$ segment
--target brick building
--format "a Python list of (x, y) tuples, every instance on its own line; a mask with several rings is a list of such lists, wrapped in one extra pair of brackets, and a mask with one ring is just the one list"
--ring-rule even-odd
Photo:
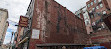
[(87, 11), (89, 12), (91, 23), (93, 30), (93, 34), (92, 32), (91, 37), (92, 43), (98, 44), (99, 43), (110, 42), (111, 41), (110, 37), (111, 39), (111, 33), (108, 28), (103, 21), (103, 17), (104, 17), (108, 14), (110, 13), (111, 5), (111, 0), (88, 0), (90, 1), (86, 2), (87, 6)]
[[(59, 45), (62, 45), (63, 47), (67, 45), (66, 49), (67, 48), (72, 49), (76, 48), (75, 49), (79, 48), (77, 46), (84, 46), (85, 43), (86, 45), (88, 41), (88, 37), (86, 31), (84, 20), (81, 19), (76, 16), (74, 15), (76, 14), (74, 14), (61, 5), (56, 2), (57, 1), (51, 0), (31, 0), (31, 1), (26, 14), (26, 17), (29, 17), (29, 27), (24, 28), (23, 36), (22, 40), (20, 40), (19, 46), (18, 44), (19, 49), (40, 49), (45, 47), (46, 49), (49, 48), (53, 49), (54, 47), (54, 49), (57, 48), (63, 48)], [(77, 47), (74, 47), (72, 46), (76, 46)], [(61, 47), (58, 47), (59, 46)]]
[(84, 6), (84, 7), (75, 12), (75, 15), (81, 19), (84, 20), (87, 32), (87, 34), (91, 34), (93, 30), (92, 29), (90, 18), (89, 14), (87, 10), (87, 6)]
[(7, 21), (8, 17), (8, 10), (6, 9), (0, 8), (0, 46), (3, 44), (5, 37), (8, 26), (9, 26), (9, 22)]

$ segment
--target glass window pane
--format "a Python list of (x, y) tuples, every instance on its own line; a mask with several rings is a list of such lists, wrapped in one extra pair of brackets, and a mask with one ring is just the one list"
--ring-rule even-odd
[(91, 2), (91, 5), (93, 5), (93, 2)]
[(103, 14), (106, 14), (106, 11), (103, 11)]
[(101, 0), (98, 0), (98, 2), (101, 2)]
[(94, 3), (96, 3), (96, 0), (94, 0)]
[(91, 18), (93, 18), (93, 15), (91, 15)]
[(88, 4), (88, 7), (90, 7), (90, 4)]
[(96, 9), (99, 9), (99, 6), (96, 6)]
[(100, 4), (101, 9), (103, 6), (103, 4)]
[(95, 9), (96, 8), (92, 8), (93, 12)]

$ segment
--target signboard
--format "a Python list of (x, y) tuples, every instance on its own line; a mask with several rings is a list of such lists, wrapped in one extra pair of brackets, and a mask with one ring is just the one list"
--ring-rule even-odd
[(110, 30), (111, 32), (111, 16), (110, 14), (107, 18), (103, 19), (104, 21), (104, 22)]
[(19, 25), (19, 26), (26, 27), (28, 26), (28, 18), (23, 16), (20, 16)]
[(39, 39), (40, 30), (34, 29), (32, 31), (32, 39)]

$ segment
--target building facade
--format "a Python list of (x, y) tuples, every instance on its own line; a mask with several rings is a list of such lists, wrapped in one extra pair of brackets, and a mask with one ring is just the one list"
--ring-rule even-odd
[(93, 30), (91, 24), (90, 18), (89, 14), (87, 10), (87, 6), (84, 6), (84, 7), (75, 12), (75, 15), (80, 18), (84, 20), (87, 32), (87, 34), (91, 34)]
[(7, 21), (8, 15), (8, 11), (5, 9), (0, 9), (0, 43), (3, 44), (6, 32), (9, 25), (9, 22)]
[[(32, 21), (31, 23), (33, 14), (34, 6), (34, 1), (36, 0), (31, 0), (28, 8), (27, 11), (26, 15), (22, 17), (28, 18), (28, 27), (24, 27), (20, 26), (20, 21), (22, 20), (19, 20), (19, 24), (17, 25), (18, 27), (17, 31), (15, 35), (15, 39), (14, 37), (15, 41), (14, 39), (15, 47), (16, 48), (21, 49), (28, 49), (29, 44), (29, 40), (27, 40), (29, 38), (31, 34), (30, 31), (31, 33), (31, 25)], [(28, 41), (24, 41), (26, 42), (23, 41), (25, 40), (26, 40)], [(22, 19), (21, 17), (20, 19)], [(22, 42), (23, 42), (24, 42), (23, 44)], [(27, 37), (28, 37), (28, 38), (27, 39)], [(22, 47), (23, 48), (21, 48), (21, 47)]]
[(111, 41), (110, 37), (111, 39), (111, 33), (108, 28), (103, 21), (103, 17), (104, 17), (111, 12), (110, 10), (111, 8), (111, 0), (88, 0), (90, 1), (86, 2), (87, 8), (87, 10), (89, 13), (90, 18), (92, 27), (93, 29), (93, 33), (92, 31), (91, 37), (92, 43), (97, 44), (106, 42), (110, 42)]
[[(41, 49), (41, 46), (44, 49), (44, 48), (48, 49), (46, 48), (57, 48), (58, 46), (58, 49), (61, 48), (63, 48), (59, 45), (65, 46), (63, 45), (81, 46), (85, 44), (87, 44), (88, 40), (87, 36), (88, 37), (86, 30), (84, 21), (76, 16), (74, 15), (76, 14), (74, 14), (61, 5), (56, 2), (57, 1), (51, 0), (31, 0), (31, 1), (26, 14), (26, 18), (27, 16), (29, 20), (28, 21), (28, 27), (24, 27), (23, 36), (18, 45), (18, 48), (21, 49)], [(70, 48), (70, 49), (72, 48), (68, 46), (68, 47), (65, 48)], [(76, 48), (75, 49), (78, 47), (74, 47), (72, 49)], [(54, 46), (51, 45), (56, 45)], [(79, 25), (80, 24), (82, 25)]]

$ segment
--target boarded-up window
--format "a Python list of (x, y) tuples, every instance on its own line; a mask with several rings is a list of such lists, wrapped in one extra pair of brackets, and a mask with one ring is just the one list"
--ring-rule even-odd
[(34, 29), (32, 31), (32, 39), (39, 39), (40, 30)]

